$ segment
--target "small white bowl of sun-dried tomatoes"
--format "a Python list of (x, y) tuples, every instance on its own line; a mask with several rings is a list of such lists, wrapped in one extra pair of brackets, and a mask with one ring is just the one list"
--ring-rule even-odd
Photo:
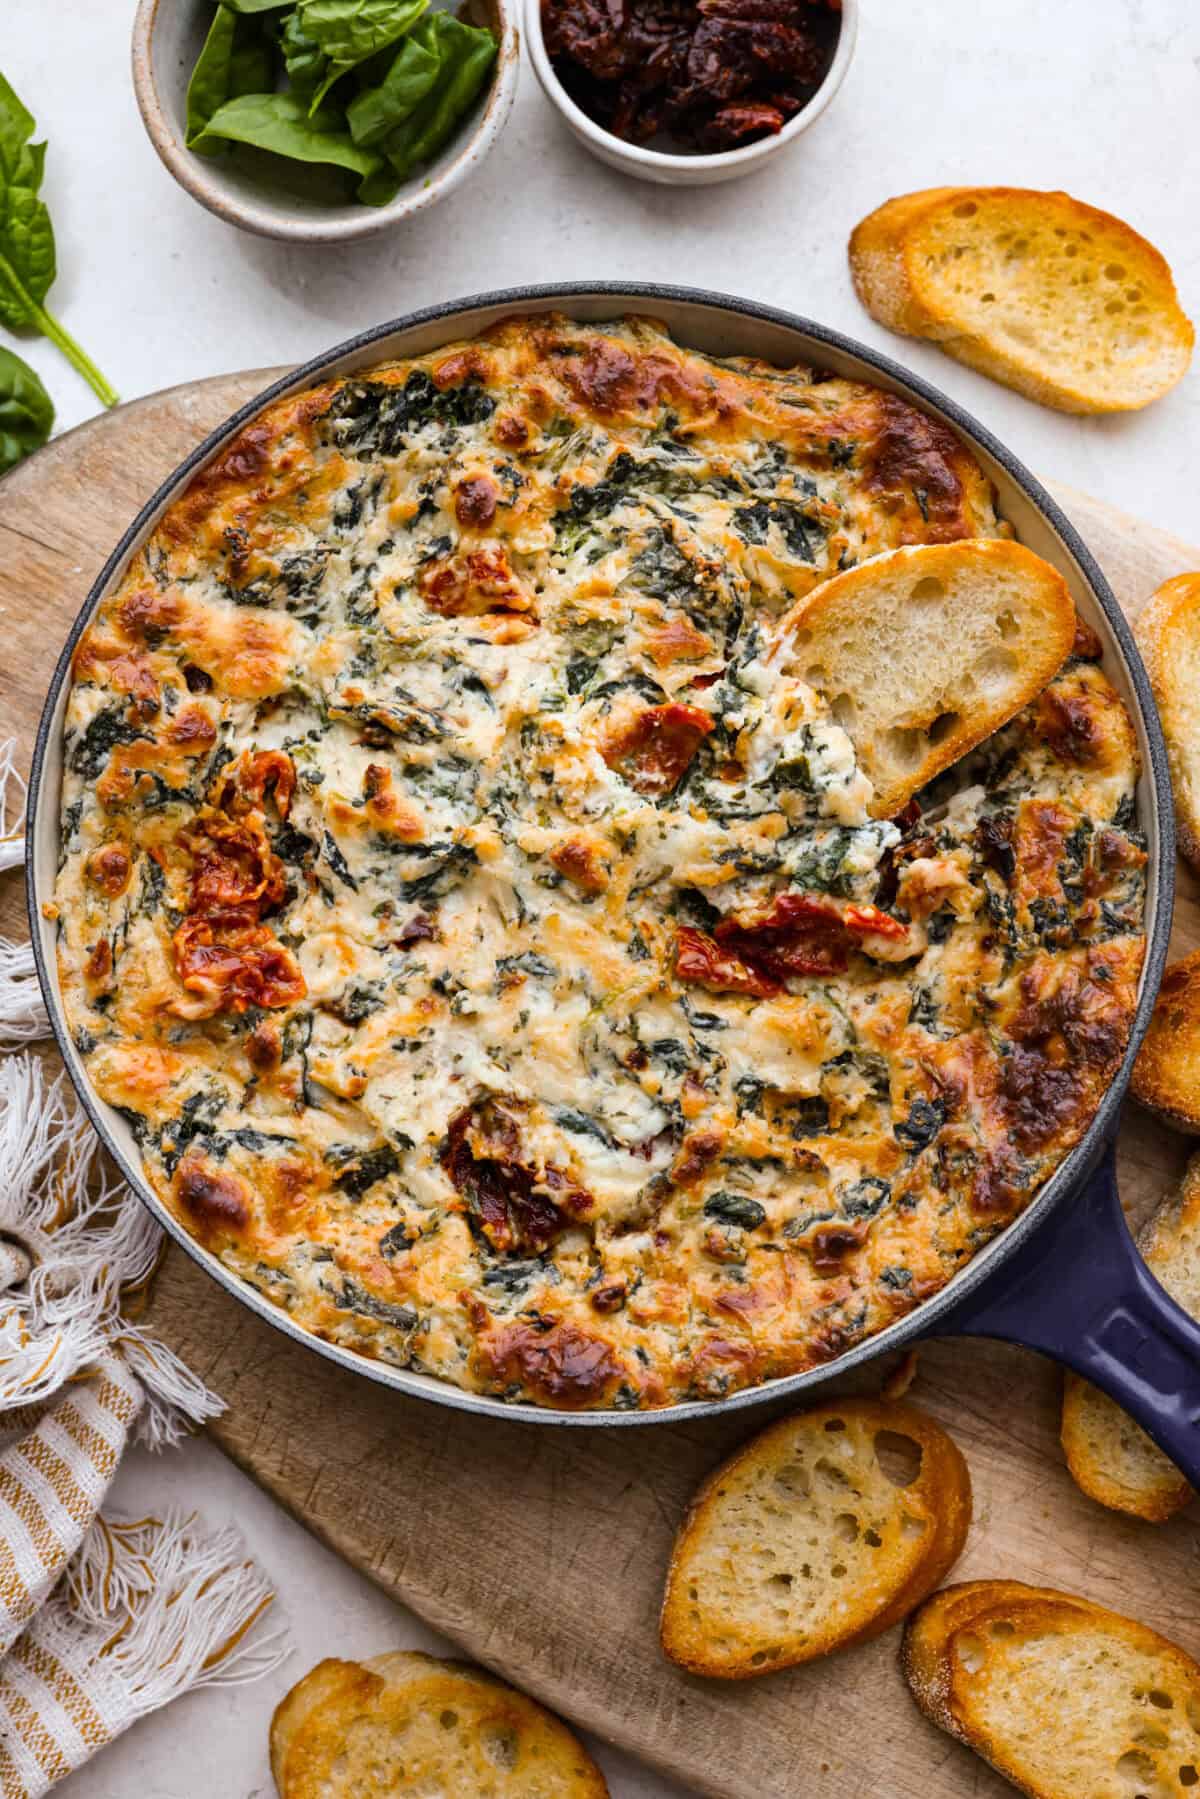
[(842, 84), (855, 47), (859, 0), (524, 0), (527, 42), (539, 83), (573, 135), (605, 163), (640, 178), (668, 185), (702, 185), (736, 179), (778, 155), (820, 117)]

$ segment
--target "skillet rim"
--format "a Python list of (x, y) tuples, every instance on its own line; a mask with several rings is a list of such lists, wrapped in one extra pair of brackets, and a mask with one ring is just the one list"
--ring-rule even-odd
[[(1053, 1210), (1077, 1193), (1115, 1133), (1119, 1109), (1151, 1014), (1167, 954), (1174, 899), (1175, 829), (1167, 753), (1150, 683), (1128, 623), (1094, 557), (1056, 501), (1016, 456), (965, 409), (929, 382), (865, 344), (798, 313), (710, 290), (669, 284), (603, 281), (538, 284), (490, 290), (421, 308), (353, 335), (275, 380), (216, 427), (177, 465), (138, 511), (92, 583), (56, 661), (37, 729), (28, 787), (25, 888), (35, 966), (52, 1031), (69, 1078), (96, 1133), (136, 1195), (175, 1242), (234, 1298), (283, 1334), (350, 1372), (415, 1398), (510, 1422), (590, 1428), (675, 1424), (792, 1399), (888, 1351), (910, 1345), (959, 1313), (969, 1314), (971, 1295), (1019, 1252)], [(1019, 488), (1074, 562), (1122, 656), (1150, 760), (1143, 772), (1150, 854), (1146, 903), (1154, 916), (1146, 941), (1139, 999), (1121, 1066), (1081, 1138), (1023, 1211), (941, 1289), (907, 1315), (826, 1363), (712, 1400), (686, 1401), (647, 1411), (565, 1411), (473, 1393), (432, 1376), (397, 1367), (326, 1341), (308, 1331), (224, 1266), (175, 1220), (118, 1141), (75, 1049), (44, 948), (36, 869), (38, 844), (44, 835), (57, 845), (57, 806), (43, 824), (41, 807), (52, 803), (43, 779), (57, 705), (75, 646), (113, 580), (152, 529), (165, 505), (222, 445), (274, 400), (336, 372), (337, 365), (387, 339), (488, 308), (534, 311), (595, 299), (697, 307), (782, 329), (855, 360), (949, 424), (971, 449), (983, 449)]]

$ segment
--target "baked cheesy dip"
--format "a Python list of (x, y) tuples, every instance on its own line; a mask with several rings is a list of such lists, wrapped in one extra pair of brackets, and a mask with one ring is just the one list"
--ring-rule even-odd
[(319, 1337), (475, 1391), (557, 1407), (641, 1408), (718, 1395), (832, 1359), (931, 1296), (1022, 1208), (1086, 1128), (1127, 1044), (1143, 947), (1144, 847), (1134, 825), (1135, 737), (1091, 635), (1026, 711), (895, 820), (877, 820), (848, 736), (775, 656), (782, 613), (833, 573), (897, 545), (1008, 535), (985, 474), (950, 430), (889, 393), (812, 370), (704, 358), (639, 318), (596, 328), (548, 316), (508, 321), (478, 340), (326, 383), (273, 404), (240, 433), (174, 503), (77, 645), (66, 725), (58, 910), (61, 977), (74, 1038), (96, 1090), (128, 1119), (164, 1206), (226, 1266)]

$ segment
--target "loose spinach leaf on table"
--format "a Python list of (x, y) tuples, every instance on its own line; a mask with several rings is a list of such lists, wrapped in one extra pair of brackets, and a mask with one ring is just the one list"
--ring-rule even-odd
[(259, 20), (238, 14), (228, 4), (220, 4), (188, 86), (186, 140), (187, 146), (208, 155), (224, 151), (228, 146), (220, 140), (201, 141), (210, 118), (228, 100), (245, 94), (264, 93), (274, 87), (272, 47)]
[(36, 373), (18, 355), (0, 346), (0, 475), (11, 468), (46, 441), (54, 422), (54, 408), (49, 396)]
[(300, 0), (297, 10), (299, 25), (306, 37), (315, 41), (329, 60), (326, 72), (312, 99), (312, 108), (319, 106), (331, 86), (344, 75), (396, 41), (408, 31), (425, 11), (429, 0)]
[(260, 148), (298, 161), (342, 167), (364, 178), (381, 168), (381, 158), (371, 151), (360, 149), (341, 127), (341, 117), (333, 110), (310, 116), (303, 102), (288, 94), (252, 94), (230, 100), (215, 113), (206, 126), (205, 138), (222, 138)]
[(437, 81), (441, 67), (440, 57), (412, 36), (402, 42), (379, 86), (369, 88), (358, 95), (347, 108), (347, 120), (354, 142), (364, 148), (374, 147), (409, 116)]
[(56, 254), (53, 228), (47, 207), (39, 195), (44, 169), (46, 144), (30, 144), (35, 121), (5, 78), (0, 74), (0, 320), (14, 330), (33, 330), (50, 339), (84, 378), (107, 407), (116, 404), (119, 397), (97, 367), (43, 304), (56, 275)]

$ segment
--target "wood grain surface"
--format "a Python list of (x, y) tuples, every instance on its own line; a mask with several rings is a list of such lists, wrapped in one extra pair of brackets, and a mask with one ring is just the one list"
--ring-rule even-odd
[[(803, 1669), (731, 1686), (687, 1677), (666, 1664), (657, 1647), (657, 1609), (672, 1536), (691, 1489), (726, 1449), (768, 1420), (769, 1410), (710, 1423), (620, 1431), (542, 1429), (475, 1419), (391, 1393), (340, 1371), (255, 1319), (173, 1248), (158, 1279), (148, 1320), (229, 1403), (210, 1435), (240, 1466), (348, 1561), (474, 1655), (583, 1725), (635, 1752), (701, 1793), (748, 1799), (997, 1799), (1011, 1790), (974, 1757), (929, 1726), (912, 1706), (897, 1667), (897, 1633)], [(959, 1341), (923, 1347), (913, 1397), (953, 1430), (975, 1479), (976, 1518), (957, 1577), (1011, 1576), (1073, 1589), (1144, 1619), (1200, 1656), (1196, 1508), (1159, 1528), (1121, 1519), (1088, 1502), (1069, 1481), (1058, 1444), (1059, 1376), (1035, 1355), (995, 1345)], [(104, 558), (141, 502), (197, 439), (271, 378), (263, 371), (200, 382), (143, 399), (61, 438), (0, 484), (0, 737), (16, 732), (27, 757), (46, 685), (61, 640)], [(1131, 614), (1167, 575), (1200, 565), (1200, 551), (1058, 485), (1053, 487)], [(1189, 1145), (1127, 1106), (1119, 1152), (1125, 1203), (1140, 1219), (1176, 1182)], [(1196, 881), (1181, 869), (1174, 953), (1200, 944)], [(0, 931), (25, 935), (19, 875), (0, 876)], [(855, 1383), (869, 1390), (887, 1369), (878, 1362)]]

